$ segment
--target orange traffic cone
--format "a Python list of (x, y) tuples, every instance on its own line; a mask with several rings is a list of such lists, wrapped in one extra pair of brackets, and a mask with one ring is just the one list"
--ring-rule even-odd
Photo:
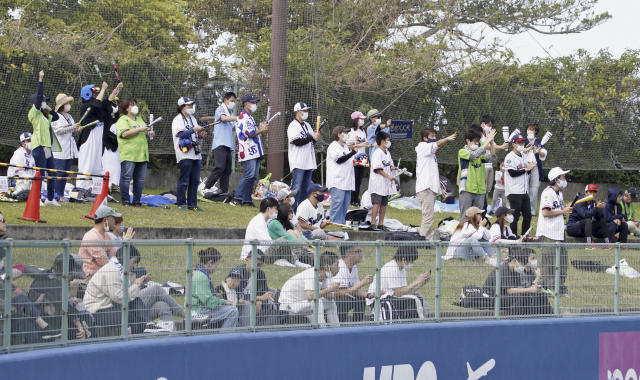
[(101, 193), (98, 195), (96, 197), (89, 215), (82, 216), (82, 218), (93, 220), (95, 218), (95, 214), (98, 208), (104, 203), (106, 204), (106, 197), (108, 196), (109, 184), (109, 172), (107, 171), (104, 176), (102, 186)]
[(47, 221), (40, 219), (40, 210), (41, 188), (40, 171), (37, 171), (35, 175), (35, 179), (33, 180), (30, 192), (27, 200), (25, 209), (23, 215), (20, 219), (29, 221), (33, 221), (43, 223)]

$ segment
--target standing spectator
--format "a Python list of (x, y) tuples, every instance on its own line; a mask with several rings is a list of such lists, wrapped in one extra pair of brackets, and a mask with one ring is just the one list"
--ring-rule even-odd
[(208, 78), (204, 83), (202, 88), (197, 91), (194, 97), (195, 98), (195, 102), (198, 106), (196, 117), (202, 122), (213, 121), (215, 118), (214, 114), (216, 109), (215, 106), (218, 100), (218, 96), (214, 88), (215, 83), (212, 78)]
[[(43, 83), (44, 71), (40, 71), (37, 87), (37, 92), (31, 96), (32, 106), (28, 114), (28, 118), (33, 127), (33, 133), (31, 137), (31, 147), (32, 153), (36, 166), (44, 169), (40, 172), (42, 178), (46, 173), (46, 168), (55, 168), (53, 152), (59, 152), (62, 150), (59, 142), (55, 134), (51, 123), (57, 121), (59, 117), (57, 113), (53, 112), (46, 102), (50, 99), (44, 95), (44, 87)], [(44, 203), (45, 207), (46, 205), (61, 206), (54, 198), (54, 181), (47, 181), (47, 198)]]
[(198, 252), (199, 263), (196, 266), (192, 276), (192, 293), (191, 300), (193, 312), (210, 316), (210, 322), (217, 322), (222, 321), (222, 328), (232, 328), (237, 326), (238, 322), (238, 309), (232, 305), (231, 301), (218, 298), (214, 292), (215, 286), (211, 276), (216, 270), (221, 259), (221, 255), (219, 251), (212, 246)]
[[(491, 129), (484, 143), (480, 147), (479, 142), (482, 135), (477, 131), (478, 125), (472, 125), (467, 132), (465, 136), (466, 145), (458, 151), (459, 204), (460, 208), (461, 222), (465, 220), (467, 208), (474, 206), (481, 208), (485, 202), (487, 190), (485, 178), (485, 168), (482, 164), (494, 159), (494, 149), (492, 144), (496, 134), (495, 130)], [(486, 151), (488, 148), (492, 155), (487, 155)]]
[(224, 95), (222, 104), (215, 110), (215, 121), (219, 121), (214, 127), (214, 132), (212, 146), (212, 151), (214, 162), (214, 168), (206, 180), (203, 186), (203, 193), (212, 192), (211, 189), (218, 180), (220, 186), (214, 193), (215, 195), (229, 192), (229, 180), (230, 179), (234, 148), (234, 124), (239, 118), (233, 115), (236, 103), (236, 94), (232, 92), (228, 92)]
[[(73, 160), (78, 157), (78, 151), (77, 146), (72, 134), (75, 131), (81, 130), (80, 123), (75, 123), (73, 117), (69, 114), (74, 98), (63, 93), (59, 93), (56, 97), (55, 111), (59, 116), (58, 120), (52, 123), (53, 128), (61, 146), (61, 152), (54, 152), (53, 155), (55, 159), (55, 168), (59, 170), (67, 171), (71, 170)], [(64, 198), (64, 191), (66, 183), (66, 179), (55, 181), (55, 192), (61, 200)], [(58, 172), (55, 176), (67, 178), (68, 174), (63, 172)]]
[(390, 128), (391, 120), (389, 119), (385, 127), (381, 129), (381, 120), (382, 122), (381, 113), (376, 109), (371, 109), (367, 114), (367, 118), (369, 119), (370, 123), (366, 130), (367, 140), (370, 148), (369, 151), (369, 156), (372, 160), (373, 154), (378, 147), (376, 137), (379, 132), (384, 132), (390, 136)]
[(178, 101), (178, 107), (177, 114), (174, 118), (172, 124), (172, 129), (173, 143), (177, 161), (180, 169), (180, 176), (178, 180), (176, 199), (176, 205), (182, 210), (191, 210), (202, 211), (197, 205), (197, 189), (199, 184), (201, 164), (202, 158), (200, 140), (206, 132), (202, 126), (198, 125), (196, 118), (192, 116), (195, 112), (195, 104), (190, 98), (182, 96)]
[[(574, 237), (585, 238), (589, 246), (592, 242), (592, 237), (598, 237), (605, 238), (605, 242), (609, 244), (608, 229), (605, 213), (604, 213), (605, 203), (592, 200), (575, 205), (568, 219), (566, 226), (567, 235)], [(586, 196), (597, 196), (598, 187), (594, 184), (588, 184), (585, 189)], [(593, 249), (593, 247), (586, 247), (589, 249)]]
[(541, 178), (543, 178), (543, 172), (542, 163), (546, 158), (546, 151), (542, 145), (541, 140), (537, 138), (540, 128), (537, 123), (527, 124), (527, 156), (528, 162), (536, 163), (536, 169), (529, 172), (529, 191), (531, 207), (531, 214), (535, 216), (537, 211), (538, 196)]
[(314, 239), (327, 240), (327, 235), (323, 229), (329, 225), (330, 221), (326, 220), (325, 213), (322, 203), (324, 201), (327, 188), (321, 186), (317, 184), (312, 184), (310, 188), (310, 193), (307, 199), (302, 202), (299, 206), (296, 215), (304, 236), (308, 239)]
[[(142, 206), (140, 202), (149, 158), (147, 135), (152, 138), (156, 135), (147, 125), (142, 118), (137, 116), (139, 112), (139, 108), (135, 99), (124, 99), (120, 104), (120, 117), (116, 125), (121, 164), (121, 178), (120, 183), (121, 199), (122, 205)], [(133, 178), (133, 199), (131, 202), (129, 193), (130, 183)]]
[[(424, 317), (424, 310), (430, 307), (416, 292), (421, 288), (429, 281), (431, 273), (430, 271), (419, 274), (417, 278), (410, 285), (408, 282), (407, 269), (413, 267), (419, 256), (416, 247), (403, 246), (398, 248), (392, 260), (383, 265), (379, 272), (380, 278), (380, 295), (382, 300), (391, 304), (393, 319), (415, 319)], [(368, 289), (367, 305), (372, 308), (375, 301), (376, 289), (376, 279), (374, 275), (374, 278)], [(392, 319), (384, 316), (380, 319)]]
[[(309, 268), (295, 275), (287, 280), (283, 285), (279, 299), (281, 310), (287, 312), (292, 316), (300, 316), (307, 317), (310, 322), (313, 322), (313, 316), (315, 293), (315, 268)], [(318, 315), (318, 322), (321, 326), (325, 326), (327, 322), (332, 325), (337, 325), (339, 322), (334, 292), (338, 289), (340, 283), (331, 281), (338, 272), (338, 257), (335, 253), (326, 251), (322, 253), (320, 257), (320, 269), (318, 273), (319, 284)]]
[(268, 132), (268, 123), (264, 122), (257, 125), (253, 115), (257, 109), (258, 98), (251, 94), (248, 94), (243, 97), (242, 102), (243, 110), (238, 116), (238, 120), (236, 124), (236, 132), (238, 139), (238, 161), (243, 163), (243, 174), (238, 184), (234, 195), (234, 199), (229, 204), (233, 206), (246, 205), (254, 207), (251, 196), (256, 181), (259, 175), (261, 157), (264, 155), (261, 139), (261, 134)]
[(531, 211), (529, 195), (529, 182), (528, 177), (530, 172), (536, 169), (536, 164), (528, 161), (524, 153), (526, 139), (519, 135), (513, 137), (514, 148), (505, 158), (505, 193), (509, 202), (510, 207), (515, 210), (514, 215), (514, 220), (510, 227), (517, 235), (517, 229), (520, 216), (522, 214), (523, 218), (521, 231), (523, 235), (529, 229), (531, 221)]
[(636, 219), (632, 204), (633, 200), (631, 189), (625, 190), (623, 199), (621, 205), (625, 221), (628, 227), (629, 234), (640, 236), (640, 225), (638, 219)]
[(610, 241), (612, 242), (616, 241), (615, 235), (618, 234), (617, 242), (626, 243), (628, 235), (628, 227), (624, 217), (622, 204), (623, 194), (618, 188), (613, 187), (608, 189), (608, 198), (605, 210), (608, 226), (608, 236)]
[[(371, 173), (369, 181), (369, 191), (371, 195), (371, 201), (373, 205), (371, 217), (371, 222), (372, 230), (380, 232), (383, 228), (384, 219), (391, 185), (394, 178), (391, 174), (391, 170), (395, 170), (389, 149), (391, 142), (390, 136), (384, 132), (379, 132), (376, 136), (376, 141), (377, 145), (380, 149), (375, 149), (371, 162)], [(378, 219), (378, 223), (376, 227), (376, 219)]]
[[(495, 124), (495, 119), (490, 115), (486, 114), (481, 117), (481, 135), (480, 144), (482, 145), (489, 139), (489, 135), (494, 128)], [(488, 195), (491, 191), (494, 178), (493, 162), (489, 161), (484, 163), (485, 169), (485, 178), (486, 194)], [(492, 140), (490, 145), (486, 151), (487, 156), (493, 155), (500, 150), (506, 150), (508, 147), (508, 142), (506, 141), (501, 145), (497, 145), (493, 139)], [(482, 206), (477, 206), (486, 209), (486, 203)]]
[(295, 118), (289, 125), (287, 129), (289, 166), (292, 174), (291, 190), (299, 190), (295, 196), (296, 202), (293, 207), (295, 213), (298, 206), (309, 195), (309, 187), (312, 182), (312, 173), (317, 167), (315, 153), (315, 143), (319, 137), (319, 132), (314, 132), (310, 125), (306, 121), (308, 117), (308, 112), (311, 108), (304, 103), (300, 102), (294, 105)]
[[(361, 111), (356, 111), (351, 114), (351, 129), (347, 137), (348, 145), (353, 145), (357, 148), (356, 157), (361, 154), (366, 155), (366, 149), (369, 145), (367, 141), (367, 137), (363, 128), (366, 117)], [(354, 172), (355, 180), (354, 184), (355, 188), (351, 197), (351, 205), (359, 208), (360, 202), (360, 188), (365, 168), (362, 164), (354, 163)]]
[(102, 166), (105, 172), (109, 172), (109, 178), (110, 192), (119, 192), (120, 175), (121, 169), (116, 126), (119, 115), (119, 99), (117, 98), (111, 101), (106, 124), (105, 125), (103, 142), (104, 148), (102, 156)]
[[(83, 241), (78, 253), (83, 262), (83, 271), (87, 279), (108, 262), (110, 258), (114, 256), (117, 250), (108, 232), (115, 230), (115, 219), (123, 216), (112, 208), (102, 204), (96, 211), (93, 228), (84, 234), (82, 241)], [(94, 242), (104, 242), (103, 245), (99, 245)]]
[[(540, 242), (562, 242), (566, 239), (564, 235), (565, 231), (564, 216), (572, 213), (573, 207), (565, 207), (562, 190), (566, 188), (567, 184), (565, 176), (569, 171), (562, 170), (560, 167), (554, 167), (549, 172), (548, 176), (550, 183), (548, 187), (544, 189), (541, 195), (540, 209), (536, 232)], [(545, 289), (553, 289), (555, 282), (555, 269), (556, 247), (543, 247), (541, 250), (541, 263), (542, 285)], [(567, 275), (568, 255), (567, 248), (560, 246), (560, 295), (568, 295), (567, 287), (565, 285)]]
[(502, 207), (508, 207), (508, 202), (507, 198), (505, 194), (505, 183), (504, 178), (505, 172), (504, 161), (501, 161), (499, 165), (499, 170), (495, 172), (495, 182), (492, 200), (491, 212), (488, 214), (492, 214), (496, 212), (497, 208)]
[(361, 262), (363, 257), (361, 248), (357, 246), (351, 246), (341, 245), (340, 250), (341, 258), (339, 262), (339, 271), (333, 279), (333, 283), (339, 283), (339, 287), (336, 291), (335, 297), (337, 306), (338, 317), (340, 322), (348, 322), (348, 314), (350, 310), (353, 310), (351, 321), (356, 322), (363, 321), (366, 304), (367, 293), (363, 288), (371, 284), (373, 280), (373, 275), (368, 275), (360, 281), (357, 264)]
[[(32, 134), (29, 132), (23, 132), (20, 136), (20, 147), (15, 150), (10, 160), (10, 164), (29, 167), (34, 167), (35, 162), (31, 153), (31, 140)], [(14, 194), (16, 196), (22, 192), (28, 192), (31, 187), (31, 180), (21, 180), (9, 179), (8, 181), (10, 187), (15, 187)], [(18, 176), (19, 177), (30, 178), (34, 176), (36, 172), (32, 169), (28, 169), (15, 167), (8, 167), (7, 172), (8, 177)]]
[(421, 131), (422, 140), (415, 148), (417, 160), (416, 165), (416, 194), (421, 204), (422, 216), (420, 231), (420, 235), (427, 240), (432, 240), (433, 234), (432, 226), (434, 219), (434, 207), (436, 198), (440, 191), (440, 179), (436, 154), (437, 150), (447, 142), (455, 140), (457, 132), (443, 139), (437, 140), (436, 130), (428, 128)]
[(345, 217), (349, 207), (352, 193), (355, 188), (354, 168), (352, 158), (356, 153), (353, 146), (348, 146), (345, 141), (346, 137), (345, 127), (341, 126), (336, 126), (331, 133), (334, 140), (329, 146), (327, 150), (327, 167), (326, 171), (327, 185), (331, 195), (330, 220), (336, 223), (344, 224), (346, 221)]
[[(485, 211), (473, 206), (466, 210), (466, 220), (458, 224), (451, 238), (450, 243), (445, 256), (443, 256), (443, 260), (456, 259), (467, 259), (482, 258), (485, 263), (492, 265), (496, 263), (495, 253), (491, 245), (481, 243), (489, 243), (491, 239), (491, 235), (489, 231), (486, 227), (488, 220), (481, 214)], [(454, 243), (465, 243), (463, 245)]]

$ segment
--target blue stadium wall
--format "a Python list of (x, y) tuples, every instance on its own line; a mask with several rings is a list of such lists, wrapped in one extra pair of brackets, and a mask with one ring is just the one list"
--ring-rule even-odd
[(94, 380), (133, 379), (281, 379), (445, 380), (466, 379), (608, 379), (608, 373), (611, 379), (637, 379), (636, 371), (640, 374), (640, 317), (600, 317), (594, 318), (517, 320), (434, 323), (277, 332), (245, 333), (163, 338), (85, 345), (0, 355), (0, 379), (90, 379)]

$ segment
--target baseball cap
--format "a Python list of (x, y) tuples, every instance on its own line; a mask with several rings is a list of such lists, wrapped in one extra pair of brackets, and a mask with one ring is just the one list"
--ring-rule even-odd
[(465, 216), (469, 218), (471, 218), (475, 215), (479, 213), (483, 213), (485, 211), (475, 206), (472, 206), (465, 211)]
[(325, 192), (329, 190), (325, 187), (321, 187), (323, 186), (314, 183), (310, 185), (308, 189), (309, 194), (310, 194), (314, 192)]
[(30, 132), (25, 132), (21, 134), (19, 138), (21, 143), (28, 139), (31, 139), (32, 135)]
[(239, 278), (240, 279), (242, 278), (242, 274), (240, 268), (239, 268), (235, 267), (237, 268), (232, 268), (228, 274), (227, 277)]
[(103, 204), (96, 211), (94, 219), (97, 220), (103, 219), (109, 216), (117, 217), (121, 217), (123, 215), (119, 213), (118, 213), (112, 208)]
[(502, 206), (496, 210), (496, 217), (500, 217), (504, 216), (508, 214), (513, 214), (515, 210)]
[(308, 110), (312, 108), (305, 103), (303, 102), (299, 102), (295, 104), (294, 108), (294, 112), (300, 111), (303, 110)]
[(512, 143), (514, 143), (525, 142), (526, 140), (522, 135), (518, 134), (516, 134), (512, 139)]
[(359, 119), (366, 119), (366, 117), (363, 113), (359, 111), (356, 111), (352, 113), (350, 117), (351, 117), (352, 120)]
[(598, 190), (598, 186), (594, 184), (587, 184), (585, 188), (585, 192), (593, 191), (597, 192)]
[(376, 109), (371, 109), (367, 114), (367, 118), (370, 118), (375, 116), (379, 116), (380, 114), (380, 112)]
[(559, 167), (553, 167), (549, 172), (548, 177), (549, 181), (554, 181), (555, 179), (556, 178), (562, 175), (566, 174), (570, 172), (569, 170), (564, 170)]
[(252, 94), (247, 94), (242, 98), (242, 102), (243, 104), (247, 102), (256, 102), (256, 103), (260, 101), (261, 100)]
[(194, 101), (188, 97), (183, 96), (179, 98), (178, 102), (178, 106), (188, 105), (195, 104), (195, 101)]
[(291, 191), (284, 188), (280, 190), (279, 190), (277, 194), (277, 199), (281, 201), (289, 197), (293, 197), (298, 193), (298, 189), (292, 190)]

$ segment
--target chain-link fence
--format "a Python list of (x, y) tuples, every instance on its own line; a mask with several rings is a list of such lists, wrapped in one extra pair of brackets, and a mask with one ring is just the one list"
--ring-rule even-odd
[(103, 242), (55, 241), (44, 242), (4, 240), (0, 244), (4, 253), (1, 334), (3, 351), (149, 336), (347, 326), (378, 324), (507, 318), (525, 318), (638, 313), (640, 269), (640, 244), (599, 245), (538, 243), (458, 244), (419, 242), (320, 242), (297, 243), (230, 240), (166, 240), (128, 241), (107, 245)]

